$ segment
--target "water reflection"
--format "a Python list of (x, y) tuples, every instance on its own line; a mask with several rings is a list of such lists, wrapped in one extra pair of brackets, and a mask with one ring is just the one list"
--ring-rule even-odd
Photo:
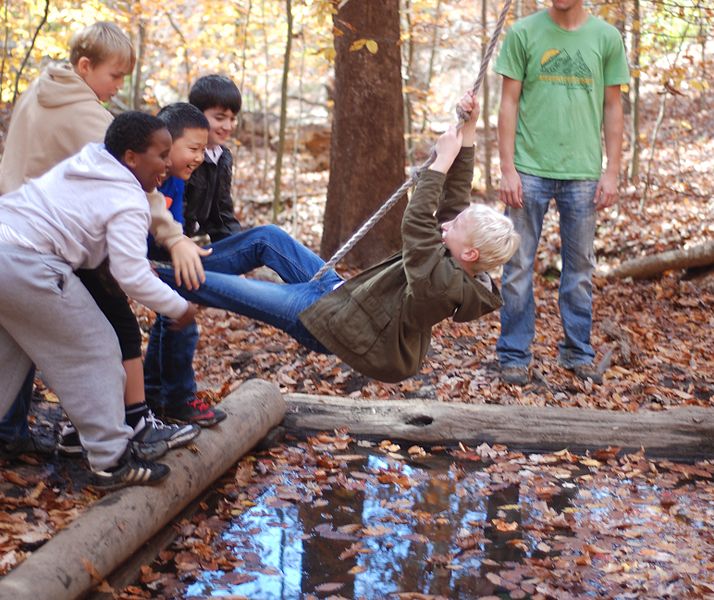
[(238, 561), (233, 571), (202, 571), (181, 596), (187, 599), (228, 596), (255, 599), (299, 599), (335, 597), (371, 600), (402, 597), (395, 594), (417, 593), (419, 597), (469, 600), (483, 596), (528, 598), (542, 588), (549, 597), (623, 597), (633, 590), (648, 590), (641, 597), (682, 597), (665, 568), (650, 569), (650, 564), (674, 565), (692, 575), (707, 571), (697, 545), (707, 544), (714, 508), (714, 491), (701, 482), (680, 479), (681, 468), (650, 477), (637, 456), (607, 466), (592, 459), (563, 453), (545, 456), (510, 453), (491, 460), (466, 459), (456, 453), (398, 460), (379, 450), (349, 450), (360, 455), (308, 454), (303, 463), (293, 460), (301, 450), (287, 448), (283, 462), (266, 461), (270, 484), (249, 508), (233, 519), (222, 538)]
[[(490, 520), (504, 516), (501, 505), (518, 506), (518, 485), (509, 485), (495, 492), (485, 491), (489, 478), (475, 470), (450, 469), (450, 459), (430, 457), (408, 464), (379, 455), (367, 454), (362, 460), (349, 462), (349, 474), (363, 473), (365, 478), (355, 478), (347, 488), (342, 485), (329, 485), (310, 502), (291, 502), (280, 499), (278, 486), (271, 487), (257, 500), (257, 504), (236, 518), (223, 536), (243, 563), (233, 575), (215, 571), (203, 572), (198, 580), (187, 588), (186, 597), (239, 595), (254, 599), (291, 599), (318, 592), (321, 597), (333, 593), (348, 598), (378, 599), (399, 592), (412, 592), (458, 599), (493, 593), (494, 586), (484, 578), (490, 567), (482, 565), (485, 557), (498, 562), (520, 560), (523, 550), (506, 542), (519, 536), (518, 532), (501, 532), (489, 525)], [(403, 482), (405, 486), (379, 482), (376, 476), (387, 472)], [(308, 488), (287, 472), (285, 483), (304, 491)], [(509, 511), (508, 520), (520, 521), (519, 511)], [(469, 536), (469, 544), (462, 543)]]

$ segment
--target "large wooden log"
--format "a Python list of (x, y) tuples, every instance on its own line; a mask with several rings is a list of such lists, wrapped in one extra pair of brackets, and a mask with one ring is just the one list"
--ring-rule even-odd
[(224, 421), (211, 429), (203, 430), (195, 441), (196, 453), (186, 448), (169, 453), (162, 461), (170, 465), (172, 472), (166, 481), (155, 487), (128, 487), (107, 495), (93, 504), (72, 523), (35, 552), (24, 562), (0, 580), (0, 599), (27, 600), (71, 600), (84, 597), (97, 582), (92, 580), (92, 571), (104, 578), (125, 561), (197, 496), (223, 474), (270, 431), (283, 417), (285, 406), (278, 387), (265, 381), (249, 380), (222, 401), (221, 407), (228, 415)]
[(644, 279), (653, 277), (667, 270), (682, 269), (706, 266), (714, 263), (714, 241), (710, 241), (687, 249), (674, 250), (626, 261), (612, 271), (609, 275), (620, 278), (631, 277), (637, 279)]
[(659, 412), (643, 411), (632, 413), (589, 409), (515, 406), (475, 405), (416, 400), (371, 400), (291, 394), (285, 397), (288, 407), (284, 423), (291, 430), (328, 430), (345, 427), (354, 434), (384, 439), (403, 440), (426, 444), (462, 442), (471, 445), (485, 442), (506, 444), (516, 449), (541, 451), (568, 448), (579, 450), (615, 446), (630, 450), (644, 447), (650, 455), (678, 458), (714, 455), (714, 410), (689, 408)]

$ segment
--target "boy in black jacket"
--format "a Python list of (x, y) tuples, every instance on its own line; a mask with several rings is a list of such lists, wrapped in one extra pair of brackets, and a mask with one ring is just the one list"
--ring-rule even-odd
[(204, 156), (204, 161), (194, 172), (187, 183), (184, 199), (184, 213), (185, 233), (200, 243), (216, 242), (240, 231), (241, 227), (234, 214), (234, 208), (231, 192), (233, 160), (230, 151), (225, 145), (233, 132), (242, 101), (240, 92), (235, 84), (227, 77), (213, 74), (199, 78), (192, 87), (189, 93), (189, 102), (203, 112), (210, 124), (208, 143)]

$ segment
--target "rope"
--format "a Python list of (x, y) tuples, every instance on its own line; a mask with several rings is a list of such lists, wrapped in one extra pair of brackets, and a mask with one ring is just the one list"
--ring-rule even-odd
[[(433, 146), (428, 159), (416, 169), (412, 173), (407, 179), (393, 194), (347, 241), (318, 271), (310, 281), (319, 280), (326, 272), (334, 267), (374, 226), (417, 182), (422, 172), (429, 168), (436, 158), (435, 146)], [(472, 93), (476, 96), (486, 75), (488, 65), (495, 49), (497, 41), (503, 28), (512, 0), (505, 0), (504, 6), (500, 14), (493, 33), (481, 61), (480, 68), (477, 78), (472, 88)], [(464, 124), (470, 116), (457, 106), (458, 127)]]

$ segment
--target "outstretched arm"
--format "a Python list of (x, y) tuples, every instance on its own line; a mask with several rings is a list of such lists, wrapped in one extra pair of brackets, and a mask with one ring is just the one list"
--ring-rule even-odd
[(448, 172), (444, 185), (443, 192), (439, 200), (437, 211), (437, 220), (439, 224), (451, 220), (470, 204), (473, 174), (475, 131), (479, 113), (479, 105), (473, 93), (469, 91), (460, 99), (459, 106), (469, 117), (462, 127), (462, 146)]

